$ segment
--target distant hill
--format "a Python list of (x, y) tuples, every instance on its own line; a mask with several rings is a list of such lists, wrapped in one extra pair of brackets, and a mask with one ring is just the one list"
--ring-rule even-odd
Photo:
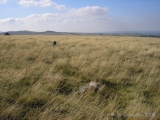
[[(50, 35), (55, 34), (61, 34), (59, 32), (51, 31), (47, 31), (41, 32), (29, 31), (26, 30), (22, 31), (6, 31), (11, 35), (34, 35), (47, 34), (52, 34)], [(1, 35), (7, 32), (0, 32)]]
[(7, 32), (11, 35), (99, 35), (99, 33), (79, 33), (67, 32), (63, 32), (49, 31), (40, 32), (32, 31), (22, 30), (24, 31), (13, 31), (0, 32), (0, 35), (3, 35)]
[(160, 37), (160, 31), (150, 31), (144, 32), (146, 31), (141, 32), (143, 31), (137, 32), (138, 31), (132, 32), (127, 32), (129, 31), (123, 32), (118, 32), (120, 31), (114, 32), (110, 32), (94, 33), (86, 33), (74, 32), (76, 33), (72, 32), (63, 32), (49, 31), (39, 32), (33, 31), (24, 30), (20, 31), (10, 31), (2, 32), (0, 30), (0, 35), (4, 35), (7, 32), (11, 35), (106, 35), (121, 36), (132, 36), (147, 37)]

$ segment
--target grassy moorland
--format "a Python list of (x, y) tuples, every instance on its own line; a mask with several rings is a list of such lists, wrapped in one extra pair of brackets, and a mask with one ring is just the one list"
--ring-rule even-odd
[[(160, 54), (160, 38), (135, 37), (119, 36), (53, 36), (41, 35), (25, 36), (0, 36), (0, 120), (17, 120), (21, 119), (30, 120), (118, 120), (156, 120), (160, 119), (159, 112), (160, 114)], [(91, 81), (98, 81), (101, 85), (97, 92), (91, 93), (88, 92), (83, 94), (79, 92), (79, 87), (88, 83)], [(56, 40), (58, 44), (56, 46), (52, 46), (52, 41)]]

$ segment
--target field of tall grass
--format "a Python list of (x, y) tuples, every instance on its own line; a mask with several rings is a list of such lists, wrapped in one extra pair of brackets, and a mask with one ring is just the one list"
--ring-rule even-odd
[[(24, 35), (18, 36), (15, 35), (11, 36), (0, 36), (0, 120), (156, 120), (160, 119), (160, 57), (160, 38), (117, 36), (89, 36), (53, 35)], [(96, 92), (90, 92), (80, 93), (79, 88), (92, 81), (97, 82), (101, 84)], [(57, 41), (57, 45), (53, 46), (52, 43), (55, 39)]]

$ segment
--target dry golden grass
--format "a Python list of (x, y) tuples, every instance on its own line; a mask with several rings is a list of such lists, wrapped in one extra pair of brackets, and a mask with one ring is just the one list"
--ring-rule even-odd
[[(114, 119), (125, 120), (149, 120), (153, 119), (157, 120), (160, 119), (159, 113), (160, 113), (160, 63), (160, 38), (135, 37), (119, 36), (53, 36), (37, 35), (25, 36), (0, 36), (0, 119), (5, 120), (19, 119), (40, 120), (110, 120)], [(89, 93), (83, 94), (79, 93), (79, 87), (91, 81), (96, 81), (101, 83), (101, 86), (96, 93)], [(52, 46), (53, 40), (57, 40), (57, 46)]]

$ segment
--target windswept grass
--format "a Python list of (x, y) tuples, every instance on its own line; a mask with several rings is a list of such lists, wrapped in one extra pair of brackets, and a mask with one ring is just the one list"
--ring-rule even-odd
[[(19, 119), (40, 120), (109, 120), (116, 119), (123, 120), (149, 120), (153, 119), (157, 120), (160, 119), (159, 112), (160, 114), (160, 54), (160, 38), (131, 37), (105, 36), (51, 36), (47, 35), (39, 36), (0, 36), (0, 119), (5, 120)], [(85, 85), (91, 81), (96, 81), (102, 84), (96, 93), (89, 93), (81, 94), (79, 91), (79, 87)], [(52, 46), (53, 40), (57, 40), (57, 46)]]

